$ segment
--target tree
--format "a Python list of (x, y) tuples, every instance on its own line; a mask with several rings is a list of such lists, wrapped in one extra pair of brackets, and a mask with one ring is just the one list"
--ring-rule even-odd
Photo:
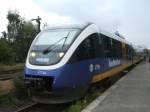
[(36, 29), (35, 27), (32, 23), (28, 21), (24, 21), (23, 25), (22, 23), (22, 27), (23, 28), (19, 29), (19, 32), (17, 36), (17, 40), (15, 42), (14, 48), (16, 55), (17, 53), (16, 57), (16, 61), (19, 62), (24, 62), (28, 52), (29, 48), (31, 44), (31, 43), (36, 35)]
[(13, 51), (9, 46), (7, 42), (4, 38), (1, 38), (0, 41), (0, 63), (7, 64), (12, 64), (14, 61), (14, 55)]
[(2, 39), (3, 37), (6, 41), (7, 39), (7, 35), (6, 31), (1, 32), (2, 34)]
[(23, 20), (19, 14), (19, 12), (10, 10), (9, 12), (8, 10), (7, 20), (8, 18), (8, 24), (7, 29), (8, 35), (7, 33), (8, 38), (8, 42), (13, 44), (15, 41), (19, 30), (22, 26), (22, 24)]
[[(30, 21), (26, 21), (24, 18), (19, 15), (19, 12), (10, 10), (9, 12), (8, 10), (7, 19), (8, 19), (7, 32), (5, 31), (2, 32), (2, 38), (0, 40), (0, 52), (1, 54), (0, 59), (0, 63), (11, 62), (14, 60), (16, 62), (24, 62), (27, 55), (27, 53), (31, 44), (32, 40), (33, 40), (37, 33), (36, 25), (32, 24)], [(3, 53), (5, 54), (2, 54)]]

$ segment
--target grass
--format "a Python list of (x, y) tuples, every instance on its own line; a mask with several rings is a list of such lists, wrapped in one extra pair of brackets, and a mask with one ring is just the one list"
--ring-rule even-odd
[(19, 70), (24, 68), (24, 63), (18, 63), (20, 64), (8, 65), (0, 64), (0, 71), (4, 71), (15, 70)]
[(14, 83), (16, 95), (19, 99), (24, 99), (28, 98), (28, 93), (26, 88), (24, 84), (24, 77), (22, 72), (21, 72), (19, 73), (18, 73), (14, 79)]
[(19, 102), (24, 101), (30, 100), (30, 98), (27, 93), (27, 90), (24, 85), (23, 75), (20, 71), (20, 73), (18, 73), (14, 79), (14, 83), (15, 89), (11, 91), (7, 94), (3, 95), (0, 96), (0, 104), (19, 104)]
[(100, 95), (101, 95), (101, 92), (97, 90), (96, 90), (94, 91), (93, 91), (88, 94), (82, 99), (73, 103), (70, 107), (65, 110), (64, 112), (81, 112), (81, 110), (82, 110), (90, 103), (96, 98)]
[(12, 104), (10, 103), (14, 104), (18, 102), (19, 101), (16, 96), (14, 91), (12, 91), (7, 94), (0, 96), (0, 104)]

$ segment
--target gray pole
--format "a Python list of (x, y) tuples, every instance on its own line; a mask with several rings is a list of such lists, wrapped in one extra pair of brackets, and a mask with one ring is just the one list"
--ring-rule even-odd
[(38, 26), (38, 32), (42, 31), (41, 30), (40, 28), (41, 24), (41, 20), (42, 20), (39, 16), (35, 19), (30, 20), (32, 21), (36, 21)]

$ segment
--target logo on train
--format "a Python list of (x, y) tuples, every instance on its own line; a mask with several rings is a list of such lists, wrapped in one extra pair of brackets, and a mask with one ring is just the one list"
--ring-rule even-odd
[(121, 64), (121, 62), (118, 58), (117, 60), (109, 60), (109, 67), (113, 67)]
[(90, 64), (89, 69), (90, 72), (93, 72), (94, 70), (97, 71), (101, 69), (99, 68), (101, 68), (99, 64), (94, 64), (96, 65)]
[(94, 70), (94, 65), (92, 64), (90, 64), (89, 69), (90, 72), (93, 72)]
[(37, 71), (38, 74), (42, 75), (46, 75), (46, 72), (44, 71)]

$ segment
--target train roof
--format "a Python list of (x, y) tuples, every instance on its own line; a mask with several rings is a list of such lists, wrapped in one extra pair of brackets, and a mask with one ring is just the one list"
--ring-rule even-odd
[(63, 25), (59, 25), (48, 27), (44, 30), (58, 29), (72, 29), (70, 28), (79, 29), (83, 29), (87, 26), (93, 23), (86, 22), (88, 23), (77, 24)]
[[(44, 30), (60, 29), (71, 29), (69, 28), (78, 29), (82, 29), (87, 28), (85, 27), (92, 25), (90, 24), (94, 24), (95, 23), (87, 22), (86, 23), (78, 24), (65, 25), (61, 25), (48, 27)], [(100, 28), (100, 33), (114, 39), (129, 45), (132, 45), (131, 42), (130, 42), (123, 38), (119, 36), (114, 33), (111, 33), (105, 30), (101, 29)]]
[(132, 45), (132, 43), (123, 38), (119, 36), (114, 33), (111, 33), (105, 30), (100, 29), (100, 33), (107, 36), (111, 38), (119, 41), (129, 45)]

